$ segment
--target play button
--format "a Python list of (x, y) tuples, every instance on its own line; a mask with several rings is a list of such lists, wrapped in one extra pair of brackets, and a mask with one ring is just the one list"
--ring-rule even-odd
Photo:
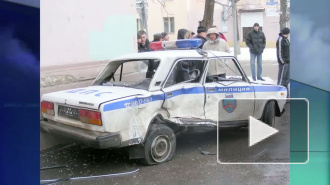
[(278, 130), (272, 127), (271, 127), (264, 123), (258, 120), (251, 116), (249, 118), (249, 145), (250, 147), (263, 140), (277, 133), (278, 131)]

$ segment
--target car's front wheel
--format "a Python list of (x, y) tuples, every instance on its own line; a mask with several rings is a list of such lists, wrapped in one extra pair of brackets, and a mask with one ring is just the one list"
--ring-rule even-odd
[(269, 101), (266, 105), (264, 111), (262, 121), (269, 125), (269, 126), (274, 127), (275, 125), (275, 101)]
[(176, 148), (176, 138), (174, 133), (172, 129), (165, 125), (161, 124), (153, 124), (155, 125), (151, 125), (151, 127), (145, 141), (144, 146), (144, 150), (145, 156), (143, 162), (148, 165), (152, 165), (162, 163), (171, 160)]

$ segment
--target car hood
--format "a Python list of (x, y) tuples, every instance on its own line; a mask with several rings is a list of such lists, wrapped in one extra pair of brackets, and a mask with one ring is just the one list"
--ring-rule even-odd
[(44, 94), (42, 97), (42, 101), (48, 101), (60, 104), (64, 104), (81, 107), (84, 107), (92, 109), (99, 109), (100, 104), (114, 100), (127, 97), (146, 94), (148, 92), (144, 90), (130, 88), (126, 87), (110, 86), (91, 86), (84, 88), (79, 88), (61, 91)]

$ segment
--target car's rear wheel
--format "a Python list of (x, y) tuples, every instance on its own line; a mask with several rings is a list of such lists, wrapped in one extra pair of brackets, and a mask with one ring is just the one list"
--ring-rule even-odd
[(269, 125), (269, 126), (274, 127), (275, 125), (275, 101), (269, 101), (266, 105), (264, 111), (262, 121)]
[(145, 156), (143, 160), (144, 163), (148, 165), (152, 165), (162, 163), (171, 160), (176, 148), (176, 138), (174, 133), (172, 129), (165, 125), (161, 124), (153, 124), (155, 125), (151, 125), (151, 127), (145, 141), (144, 146), (144, 150)]

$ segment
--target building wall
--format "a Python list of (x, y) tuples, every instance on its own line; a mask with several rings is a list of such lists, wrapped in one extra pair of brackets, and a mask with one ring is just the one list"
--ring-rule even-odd
[[(175, 21), (175, 33), (169, 33), (170, 40), (176, 40), (177, 36), (177, 31), (182, 28), (184, 28), (194, 32), (197, 34), (197, 28), (199, 25), (199, 21), (202, 21), (204, 13), (205, 0), (170, 0), (160, 1), (166, 6), (162, 6), (158, 0), (148, 0), (148, 28), (149, 40), (152, 41), (154, 33), (159, 33), (164, 32), (163, 17), (174, 17)], [(216, 4), (214, 12), (214, 25), (220, 26), (222, 6)]]
[[(260, 8), (264, 8), (265, 10), (263, 13), (263, 31), (266, 37), (266, 47), (276, 47), (276, 42), (280, 29), (279, 22), (279, 18), (280, 18), (278, 13), (280, 4), (280, 0), (274, 0), (274, 2), (278, 2), (277, 5), (269, 5), (265, 4), (270, 1), (268, 0), (240, 0), (237, 4), (237, 10), (241, 9), (247, 5), (250, 7)], [(245, 42), (243, 42), (243, 32), (241, 18), (242, 14), (238, 12), (238, 20), (240, 40), (240, 45), (246, 47)], [(232, 34), (228, 36), (230, 41), (230, 45), (232, 45), (233, 38)], [(230, 21), (230, 27), (234, 27), (232, 25), (232, 18)], [(252, 23), (251, 28), (253, 25)]]
[[(149, 16), (148, 23), (149, 39), (152, 40), (155, 33), (159, 33), (164, 32), (163, 17), (174, 17), (175, 21), (175, 32), (169, 34), (171, 40), (175, 40), (177, 37), (177, 31), (181, 28), (185, 28), (194, 32), (197, 33), (197, 27), (199, 26), (199, 22), (203, 19), (204, 10), (205, 6), (205, 0), (169, 0), (161, 1), (165, 6), (164, 8), (158, 0), (148, 0), (148, 10)], [(237, 10), (241, 9), (247, 6), (257, 8), (264, 8), (263, 17), (263, 31), (265, 34), (267, 42), (267, 47), (275, 47), (276, 39), (277, 39), (280, 27), (279, 26), (279, 13), (278, 15), (279, 6), (279, 0), (273, 0), (278, 3), (277, 5), (265, 5), (270, 0), (240, 0), (237, 4)], [(219, 31), (221, 31), (222, 21), (222, 12), (224, 7), (218, 4), (215, 4), (213, 25), (217, 25)], [(227, 23), (227, 32), (223, 32), (228, 41), (229, 45), (232, 46), (233, 44), (233, 32), (232, 17), (231, 15)], [(241, 46), (246, 47), (245, 42), (243, 42), (243, 31), (242, 27), (241, 12), (237, 16), (238, 20), (240, 43)], [(232, 13), (231, 8), (228, 12), (230, 16)], [(251, 27), (254, 25), (252, 23)]]
[(40, 40), (41, 70), (44, 67), (55, 66), (70, 65), (96, 61), (107, 60), (119, 55), (136, 51), (136, 0), (130, 0), (121, 1), (115, 0), (99, 0), (95, 1), (85, 0), (44, 0), (40, 2)]
[[(191, 30), (197, 34), (197, 29), (199, 25), (199, 21), (202, 21), (204, 15), (205, 1), (206, 0), (186, 0), (191, 3), (189, 3), (189, 8), (187, 12), (188, 20), (188, 29)], [(215, 25), (220, 29), (221, 22), (221, 18), (222, 6), (215, 4), (214, 11), (213, 21), (213, 25)]]
[(175, 32), (173, 33), (169, 33), (170, 40), (176, 40), (177, 36), (177, 31), (182, 28), (187, 28), (188, 22), (188, 17), (186, 13), (188, 8), (187, 3), (188, 0), (181, 0), (161, 1), (165, 6), (164, 8), (161, 3), (157, 0), (148, 0), (148, 30), (149, 40), (151, 41), (153, 40), (153, 36), (155, 33), (159, 33), (164, 32), (164, 27), (163, 18), (166, 17), (174, 17), (175, 28)]

